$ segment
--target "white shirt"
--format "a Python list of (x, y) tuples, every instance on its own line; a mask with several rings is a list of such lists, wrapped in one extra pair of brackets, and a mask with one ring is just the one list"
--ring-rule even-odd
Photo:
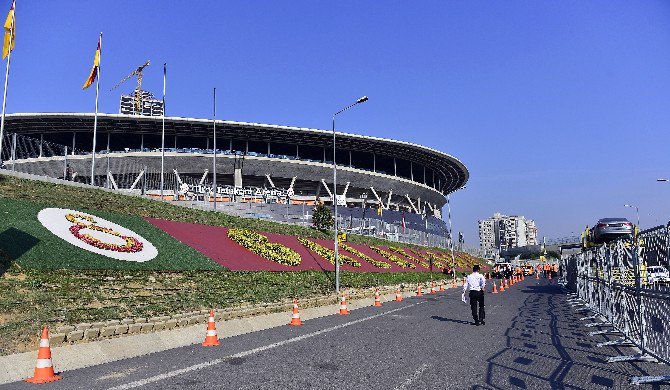
[(469, 289), (471, 291), (483, 291), (486, 285), (486, 280), (482, 275), (477, 272), (473, 272), (473, 273), (466, 277), (466, 283), (463, 288), (463, 292)]

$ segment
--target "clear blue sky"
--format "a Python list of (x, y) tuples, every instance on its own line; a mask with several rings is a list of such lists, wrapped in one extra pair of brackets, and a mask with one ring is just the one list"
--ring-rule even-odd
[[(468, 187), (452, 196), (454, 227), (471, 244), (478, 242), (477, 221), (496, 212), (524, 215), (537, 221), (541, 236), (559, 237), (579, 230), (603, 216), (624, 216), (634, 221), (635, 211), (623, 207), (624, 202), (638, 205), (643, 228), (670, 219), (670, 183), (656, 183), (656, 177), (670, 177), (668, 149), (670, 135), (670, 1), (343, 1), (237, 1), (53, 1), (17, 0), (17, 37), (9, 85), (8, 112), (93, 112), (94, 89), (80, 90), (90, 70), (98, 33), (103, 32), (101, 111), (116, 113), (119, 93), (133, 90), (133, 80), (117, 91), (109, 92), (109, 88), (149, 58), (153, 64), (145, 71), (145, 88), (160, 96), (162, 79), (161, 63), (168, 62), (168, 116), (210, 118), (212, 87), (217, 87), (220, 119), (329, 129), (331, 114), (365, 94), (371, 100), (340, 117), (337, 130), (414, 142), (449, 153), (464, 162), (471, 172)], [(8, 11), (10, 0), (1, 0), (0, 12)]]

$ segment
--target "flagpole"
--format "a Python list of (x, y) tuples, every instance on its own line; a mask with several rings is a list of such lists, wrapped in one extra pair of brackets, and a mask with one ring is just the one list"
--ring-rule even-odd
[(166, 87), (166, 63), (164, 63), (163, 93), (163, 107), (162, 124), (161, 147), (161, 169), (160, 192), (160, 199), (164, 201), (164, 164), (165, 150), (164, 146), (165, 138), (165, 109)]
[(216, 121), (216, 87), (214, 87), (213, 92), (213, 138), (214, 136), (213, 143), (214, 150), (213, 159), (213, 184), (214, 200), (213, 207), (216, 211), (217, 203), (217, 185), (216, 160), (217, 152)]
[(95, 160), (97, 133), (98, 106), (99, 96), (99, 83), (101, 76), (101, 69), (100, 65), (101, 63), (102, 41), (102, 31), (99, 38), (99, 44), (100, 48), (97, 68), (96, 87), (95, 113), (94, 120), (93, 140), (92, 151), (91, 177), (91, 185), (94, 186), (95, 184)]
[[(4, 135), (5, 114), (6, 110), (6, 101), (8, 85), (8, 80), (10, 68), (11, 54), (13, 48), (12, 43), (14, 28), (10, 29), (10, 33), (9, 50), (7, 58), (6, 72), (4, 86), (1, 121), (0, 119), (0, 166), (2, 166), (2, 154)], [(12, 4), (14, 5), (13, 24), (15, 21), (15, 3)]]
[(451, 252), (452, 262), (452, 272), (454, 280), (455, 280), (456, 276), (455, 265), (455, 261), (453, 244), (453, 240), (452, 225), (451, 218), (450, 197), (448, 193), (447, 195), (448, 216), (449, 228), (449, 239)]

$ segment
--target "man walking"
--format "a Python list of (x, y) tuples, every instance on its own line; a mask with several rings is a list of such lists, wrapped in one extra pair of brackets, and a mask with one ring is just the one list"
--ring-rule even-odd
[(480, 267), (479, 265), (473, 265), (473, 272), (466, 278), (466, 282), (463, 287), (463, 295), (469, 289), (469, 294), (470, 304), (475, 325), (485, 325), (484, 293), (486, 282), (485, 278), (479, 273)]

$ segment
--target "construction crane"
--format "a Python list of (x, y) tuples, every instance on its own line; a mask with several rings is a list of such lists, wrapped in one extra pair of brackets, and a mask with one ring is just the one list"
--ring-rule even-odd
[(141, 99), (142, 101), (141, 92), (141, 87), (143, 75), (143, 69), (150, 65), (150, 60), (147, 60), (144, 64), (140, 65), (137, 69), (123, 79), (110, 89), (110, 91), (114, 90), (122, 84), (133, 76), (137, 76), (137, 86), (134, 92), (135, 98), (136, 112), (140, 113), (141, 109)]

